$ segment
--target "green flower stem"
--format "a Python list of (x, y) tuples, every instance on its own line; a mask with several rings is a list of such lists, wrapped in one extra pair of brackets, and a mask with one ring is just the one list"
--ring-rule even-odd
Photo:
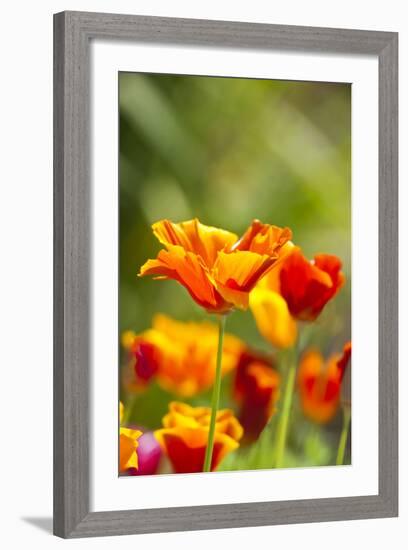
[(278, 468), (282, 467), (285, 452), (288, 430), (289, 421), (292, 405), (296, 376), (297, 365), (295, 353), (291, 357), (290, 364), (288, 368), (285, 389), (284, 391), (282, 408), (277, 429), (277, 439), (275, 459), (275, 467)]
[(344, 460), (347, 440), (348, 438), (349, 429), (351, 418), (351, 408), (348, 406), (343, 406), (343, 425), (338, 447), (337, 455), (336, 460), (336, 465), (344, 465)]
[(130, 400), (127, 401), (125, 405), (124, 413), (121, 425), (126, 426), (129, 422), (133, 415), (133, 411), (136, 405), (137, 401), (137, 396), (133, 395)]
[(218, 345), (216, 363), (215, 379), (213, 388), (212, 401), (212, 406), (210, 424), (207, 444), (204, 463), (204, 472), (209, 472), (211, 469), (214, 441), (216, 418), (219, 405), (219, 401), (221, 385), (221, 370), (223, 347), (224, 333), (225, 331), (226, 315), (220, 315), (218, 320), (219, 324), (219, 328)]

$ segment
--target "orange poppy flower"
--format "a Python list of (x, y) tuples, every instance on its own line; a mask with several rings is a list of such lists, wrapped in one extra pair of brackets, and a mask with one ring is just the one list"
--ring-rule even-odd
[(234, 395), (236, 399), (240, 404), (240, 412), (238, 416), (240, 422), (244, 430), (244, 436), (243, 441), (247, 443), (255, 441), (259, 436), (274, 413), (276, 409), (276, 403), (279, 397), (280, 377), (277, 371), (272, 368), (272, 361), (268, 358), (246, 351), (242, 353), (236, 372), (234, 384)]
[(321, 354), (315, 350), (311, 350), (305, 353), (301, 360), (298, 375), (298, 385), (302, 409), (305, 415), (312, 420), (318, 423), (328, 423), (335, 415), (339, 406), (341, 395), (341, 384), (346, 368), (351, 356), (351, 341), (344, 345), (343, 353), (333, 355), (325, 362)]
[[(137, 469), (138, 467), (138, 457), (137, 452), (138, 444), (138, 440), (142, 433), (141, 431), (124, 427), (120, 427), (119, 436), (119, 470), (122, 474), (132, 468)], [(120, 401), (119, 408), (120, 421), (122, 422), (124, 411), (123, 405)]]
[[(211, 409), (207, 407), (192, 407), (186, 404), (178, 402), (172, 402), (169, 406), (169, 412), (163, 419), (163, 428), (155, 431), (154, 434), (171, 463), (175, 473), (191, 473), (203, 471), (204, 461), (209, 431)], [(215, 470), (226, 455), (239, 447), (239, 442), (243, 433), (243, 428), (230, 410), (225, 409), (217, 411), (211, 471)]]
[[(190, 397), (210, 388), (214, 382), (216, 358), (218, 342), (218, 333), (216, 325), (208, 322), (180, 322), (159, 314), (154, 317), (151, 329), (134, 336), (129, 352), (133, 359), (135, 387), (141, 387), (154, 377), (164, 389), (184, 397)], [(226, 374), (235, 368), (245, 344), (231, 334), (225, 334), (224, 341), (222, 363), (222, 374)]]
[(279, 278), (279, 292), (286, 302), (291, 315), (295, 318), (304, 321), (312, 321), (316, 319), (328, 301), (335, 296), (344, 283), (345, 279), (344, 274), (340, 271), (342, 265), (340, 259), (334, 255), (320, 254), (315, 256), (314, 260), (308, 261), (297, 247), (286, 258), (280, 267)]
[(291, 229), (283, 229), (254, 220), (251, 225), (239, 240), (236, 235), (230, 232), (201, 224), (196, 218), (185, 222), (175, 223), (168, 220), (159, 221), (152, 226), (154, 234), (165, 248), (160, 251), (156, 259), (149, 259), (141, 268), (139, 276), (154, 275), (158, 278), (174, 279), (184, 286), (197, 303), (211, 313), (226, 313), (235, 308), (246, 309), (248, 305), (248, 295), (255, 285), (278, 261), (285, 245), (292, 237)]

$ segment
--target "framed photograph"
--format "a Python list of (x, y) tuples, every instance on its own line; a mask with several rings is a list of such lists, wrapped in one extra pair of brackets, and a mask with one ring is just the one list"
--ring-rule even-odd
[(396, 33), (76, 12), (65, 12), (54, 15), (54, 533), (65, 538), (387, 517), (398, 514), (397, 367), (397, 185), (398, 37)]

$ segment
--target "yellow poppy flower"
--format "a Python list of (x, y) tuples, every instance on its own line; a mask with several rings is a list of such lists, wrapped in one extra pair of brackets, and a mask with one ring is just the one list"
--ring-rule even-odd
[(286, 302), (282, 296), (276, 292), (268, 288), (266, 284), (261, 284), (253, 290), (250, 296), (250, 306), (252, 311), (259, 331), (264, 338), (277, 348), (285, 349), (293, 346), (297, 337), (297, 325), (290, 313)]

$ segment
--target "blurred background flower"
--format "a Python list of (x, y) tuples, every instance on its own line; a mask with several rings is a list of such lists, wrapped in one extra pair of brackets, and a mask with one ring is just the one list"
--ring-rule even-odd
[(251, 443), (257, 439), (274, 413), (279, 394), (280, 376), (273, 366), (274, 362), (271, 358), (265, 355), (246, 350), (241, 355), (235, 375), (233, 391), (235, 399), (239, 405), (239, 410), (238, 417), (240, 422), (244, 429), (243, 443)]
[(341, 386), (345, 371), (351, 356), (351, 344), (349, 341), (344, 347), (343, 354), (333, 354), (326, 361), (318, 350), (310, 350), (305, 353), (301, 359), (298, 375), (298, 384), (302, 409), (305, 415), (313, 421), (319, 423), (327, 423), (333, 418), (339, 408), (341, 396)]
[[(125, 375), (135, 380), (135, 389), (141, 388), (154, 376), (158, 383), (162, 388), (182, 397), (191, 397), (210, 389), (214, 381), (216, 356), (218, 340), (218, 330), (216, 325), (208, 321), (198, 322), (181, 322), (161, 314), (156, 314), (153, 320), (152, 327), (139, 335), (133, 334), (132, 342), (128, 342), (128, 333), (124, 334), (128, 344), (129, 359), (134, 371)], [(235, 369), (245, 345), (241, 340), (234, 336), (227, 333), (224, 337), (223, 353), (221, 366), (223, 375)]]

